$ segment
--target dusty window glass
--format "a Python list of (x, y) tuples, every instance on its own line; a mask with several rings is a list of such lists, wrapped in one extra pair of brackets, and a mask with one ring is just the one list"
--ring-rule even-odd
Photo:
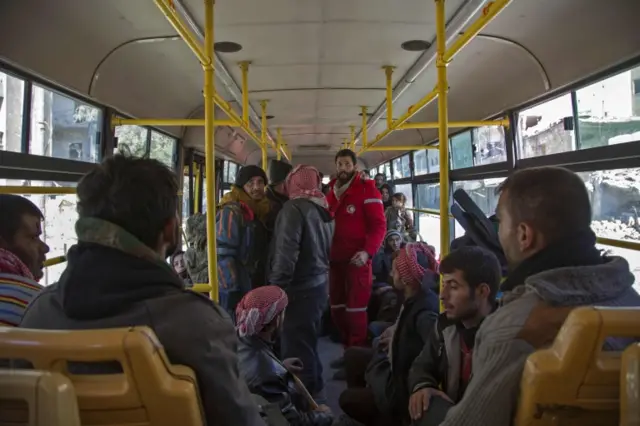
[(132, 125), (122, 125), (120, 126), (116, 126), (115, 131), (115, 136), (117, 139), (117, 148), (118, 152), (127, 155), (138, 157), (143, 157), (147, 155), (147, 135), (148, 129), (144, 127)]
[(22, 132), (24, 93), (24, 88), (25, 84), (23, 80), (4, 73), (0, 72), (0, 150), (5, 151), (18, 152), (22, 152)]
[(427, 150), (414, 151), (414, 175), (418, 176), (423, 175), (428, 173), (428, 169)]
[(30, 138), (29, 149), (30, 154), (95, 163), (100, 161), (100, 135), (102, 123), (102, 110), (72, 98), (44, 88), (34, 84), (32, 93)]
[(150, 158), (159, 160), (173, 170), (175, 166), (174, 156), (176, 149), (177, 140), (174, 138), (155, 131), (151, 131), (150, 152)]
[(519, 113), (518, 139), (519, 155), (521, 159), (572, 151), (576, 149), (575, 132), (573, 126), (573, 117), (571, 95), (567, 94), (535, 106)]
[(474, 162), (474, 166), (503, 162), (507, 160), (505, 130), (502, 126), (486, 126), (473, 129)]

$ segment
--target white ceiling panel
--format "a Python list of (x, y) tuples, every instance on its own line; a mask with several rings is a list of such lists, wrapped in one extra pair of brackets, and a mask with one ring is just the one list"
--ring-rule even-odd
[(361, 111), (360, 106), (366, 106), (373, 105), (379, 101), (380, 97), (385, 95), (385, 91), (381, 89), (375, 90), (350, 90), (323, 90), (318, 92), (318, 103), (320, 106), (333, 107), (338, 106), (351, 108), (351, 111), (343, 118), (356, 118)]
[[(418, 0), (403, 0), (401, 4), (394, 0), (325, 0), (327, 5), (325, 15), (326, 19), (338, 21), (350, 21), (388, 23), (392, 22), (414, 24), (430, 24), (435, 25), (434, 10), (434, 5), (433, 1)], [(451, 16), (464, 0), (447, 0), (445, 4), (447, 16)], [(429, 37), (434, 35), (423, 35), (422, 38)]]
[[(386, 86), (385, 73), (381, 66), (368, 64), (333, 64), (329, 65), (320, 65), (320, 86), (330, 88), (376, 88), (384, 90)], [(401, 77), (402, 73), (401, 69), (396, 69), (394, 73), (394, 81)], [(407, 67), (401, 68), (406, 69)]]
[[(283, 66), (275, 65), (257, 65), (251, 64), (249, 68), (248, 79), (250, 92), (275, 91), (286, 89), (311, 89), (316, 87), (319, 77), (319, 68), (314, 65), (287, 65)], [(241, 82), (241, 71), (237, 63), (232, 59), (228, 59), (233, 55), (222, 55), (224, 62), (230, 66), (228, 68), (234, 79), (240, 84)]]

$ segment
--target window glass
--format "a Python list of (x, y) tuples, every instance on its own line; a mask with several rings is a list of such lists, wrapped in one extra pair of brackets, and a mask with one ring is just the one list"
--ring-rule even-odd
[(635, 280), (633, 287), (636, 291), (636, 292), (640, 293), (640, 251), (609, 246), (601, 244), (598, 244), (597, 247), (603, 250), (607, 253), (614, 256), (619, 256), (625, 258), (629, 264), (630, 269), (634, 276)]
[(115, 136), (118, 140), (117, 145), (118, 152), (127, 155), (131, 155), (137, 157), (144, 157), (147, 153), (147, 135), (148, 129), (140, 126), (128, 125), (124, 125), (115, 127)]
[(230, 183), (234, 183), (237, 174), (237, 170), (238, 168), (236, 163), (230, 162), (229, 163), (228, 174), (228, 178), (227, 182)]
[(182, 207), (182, 228), (183, 232), (182, 241), (182, 250), (186, 251), (187, 247), (186, 234), (186, 222), (189, 217), (190, 196), (189, 187), (189, 181), (188, 168), (185, 168), (185, 173), (183, 179), (183, 184)]
[(402, 171), (401, 158), (397, 158), (393, 160), (393, 179), (401, 179), (402, 177)]
[(505, 179), (504, 177), (497, 178), (476, 180), (453, 182), (453, 191), (459, 189), (463, 189), (483, 212), (488, 216), (495, 214), (495, 210), (497, 206), (499, 196), (496, 192), (497, 188)]
[(394, 179), (399, 179), (411, 177), (410, 158), (409, 154), (407, 154), (401, 157), (400, 157), (393, 160), (393, 169)]
[(640, 191), (640, 168), (633, 168), (602, 171), (598, 171), (578, 173), (585, 183), (590, 197), (593, 218), (592, 225), (593, 229), (597, 236), (613, 239), (628, 240), (640, 242)]
[(388, 162), (383, 165), (383, 170), (382, 172), (385, 176), (387, 181), (391, 181), (392, 180), (391, 167), (391, 162)]
[(229, 161), (223, 161), (223, 181), (229, 183)]
[[(44, 195), (40, 194), (30, 195), (22, 195), (34, 203), (43, 213), (44, 219), (42, 226), (42, 239), (51, 248), (46, 257), (51, 258), (65, 255), (70, 247), (77, 242), (75, 230), (75, 223), (77, 219), (77, 198), (75, 194), (64, 194)], [(43, 187), (75, 187), (76, 183), (53, 181), (33, 181), (0, 179), (0, 185), (29, 187), (34, 186)], [(44, 268), (44, 276), (40, 282), (43, 286), (56, 283), (66, 266), (66, 262)]]
[(440, 206), (440, 186), (437, 182), (436, 184), (423, 184), (417, 185), (417, 208), (422, 209), (428, 209), (439, 210)]
[(37, 85), (33, 85), (31, 112), (31, 125), (29, 149), (30, 154), (88, 162), (98, 162), (100, 158), (100, 135), (102, 120), (102, 111), (98, 108), (41, 87)]
[(507, 160), (506, 149), (505, 129), (501, 126), (486, 126), (473, 129), (474, 157), (474, 166), (503, 162)]
[(427, 150), (421, 150), (419, 151), (415, 151), (413, 155), (414, 155), (414, 175), (416, 176), (423, 175), (428, 173)]
[(204, 213), (207, 211), (207, 197), (206, 184), (207, 178), (203, 176), (202, 187), (202, 208), (201, 212)]
[(436, 249), (436, 257), (440, 257), (440, 219), (438, 214), (430, 214), (419, 212), (414, 215), (418, 218), (416, 222), (418, 227), (418, 232), (422, 240)]
[(369, 175), (372, 179), (376, 177), (375, 176), (377, 172), (377, 168), (373, 168), (369, 170)]
[(452, 169), (460, 169), (462, 168), (473, 167), (473, 161), (472, 140), (471, 131), (466, 131), (451, 138), (451, 153)]
[(437, 149), (428, 149), (427, 152), (428, 167), (429, 173), (438, 173), (440, 168), (439, 165), (439, 150)]
[(640, 141), (640, 94), (637, 82), (640, 82), (640, 66), (608, 78), (576, 91), (578, 119), (578, 148), (583, 149), (636, 141)]
[(176, 150), (176, 146), (177, 142), (175, 138), (163, 134), (155, 131), (151, 131), (150, 158), (159, 160), (173, 170), (175, 167), (174, 155)]
[(523, 111), (519, 115), (518, 138), (520, 158), (528, 158), (571, 151), (575, 150), (575, 133), (572, 127), (573, 118), (571, 95), (567, 94)]
[(24, 91), (24, 81), (7, 74), (0, 72), (0, 150), (18, 152), (22, 152), (22, 127), (23, 113)]
[(408, 183), (409, 184), (396, 185), (395, 189), (395, 193), (400, 193), (404, 194), (407, 199), (405, 206), (405, 207), (409, 208), (413, 208), (413, 195), (412, 184)]

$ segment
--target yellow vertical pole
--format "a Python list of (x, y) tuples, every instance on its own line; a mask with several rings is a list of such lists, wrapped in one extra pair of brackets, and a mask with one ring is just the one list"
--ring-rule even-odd
[(393, 125), (393, 96), (392, 77), (395, 66), (384, 66), (386, 81), (386, 99), (387, 121), (387, 129), (390, 129)]
[(205, 118), (205, 163), (207, 206), (206, 218), (207, 226), (207, 250), (209, 282), (211, 286), (210, 299), (218, 301), (217, 253), (216, 244), (215, 221), (216, 212), (215, 206), (215, 102), (214, 53), (214, 12), (215, 0), (204, 0), (205, 8), (205, 36), (204, 47), (207, 63), (203, 64), (204, 74)]
[(242, 119), (243, 123), (247, 126), (249, 125), (249, 98), (248, 77), (249, 65), (252, 63), (249, 61), (241, 61), (239, 65), (242, 75), (241, 84), (242, 82)]
[(194, 183), (194, 213), (200, 213), (200, 180), (201, 168), (198, 163), (194, 163), (195, 172), (194, 175), (195, 182)]
[(367, 138), (367, 128), (368, 114), (367, 116), (368, 107), (366, 106), (361, 106), (362, 124), (362, 128), (361, 132), (362, 138), (362, 146), (364, 150), (366, 148), (368, 143)]
[(262, 161), (262, 168), (266, 171), (268, 166), (267, 147), (266, 141), (267, 137), (267, 125), (266, 110), (268, 101), (265, 100), (260, 101), (261, 109), (261, 139)]
[(355, 147), (355, 126), (351, 125), (350, 127), (349, 125), (350, 131), (350, 149), (352, 149), (352, 151)]
[(277, 128), (277, 135), (276, 148), (276, 152), (277, 160), (281, 160), (282, 156), (282, 137), (281, 128)]
[(439, 155), (440, 169), (439, 173), (440, 187), (440, 211), (441, 257), (447, 256), (449, 249), (450, 241), (449, 218), (449, 155), (448, 150), (449, 146), (448, 135), (448, 97), (447, 64), (444, 59), (446, 48), (445, 0), (435, 0), (436, 8), (437, 57), (436, 61), (438, 81), (437, 83), (438, 97), (439, 146)]

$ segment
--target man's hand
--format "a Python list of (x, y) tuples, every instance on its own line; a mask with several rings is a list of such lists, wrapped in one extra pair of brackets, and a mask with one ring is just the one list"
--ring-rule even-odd
[(331, 409), (327, 405), (321, 404), (313, 411), (315, 411), (322, 412), (331, 415), (332, 413)]
[(351, 259), (351, 263), (355, 265), (356, 266), (360, 267), (364, 266), (367, 262), (369, 258), (369, 254), (365, 251), (358, 251)]
[(409, 405), (409, 412), (412, 420), (418, 420), (422, 417), (423, 413), (427, 411), (432, 397), (440, 397), (452, 403), (453, 402), (446, 393), (434, 388), (423, 388), (413, 393), (410, 398)]
[(396, 328), (395, 324), (384, 330), (384, 332), (380, 335), (379, 342), (379, 347), (386, 352), (388, 351), (388, 348), (392, 340)]
[(285, 367), (289, 371), (294, 374), (300, 373), (303, 369), (303, 365), (302, 361), (298, 358), (288, 358), (283, 360), (283, 363)]
[(371, 179), (369, 175), (363, 171), (359, 171), (359, 178), (362, 180), (366, 180)]

